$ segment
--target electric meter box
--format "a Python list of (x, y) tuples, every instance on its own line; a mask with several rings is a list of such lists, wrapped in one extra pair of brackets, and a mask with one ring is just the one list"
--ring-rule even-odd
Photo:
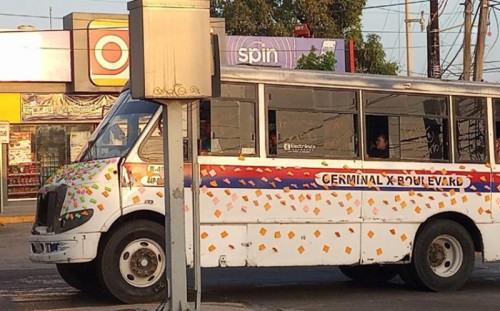
[(210, 0), (136, 0), (128, 3), (129, 17), (130, 51), (130, 80), (131, 94), (133, 98), (168, 99), (195, 99), (211, 97), (212, 51), (210, 33)]

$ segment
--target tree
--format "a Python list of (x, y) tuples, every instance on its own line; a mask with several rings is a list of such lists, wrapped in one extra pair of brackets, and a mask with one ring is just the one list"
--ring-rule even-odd
[(386, 56), (381, 43), (369, 35), (365, 43), (361, 31), (361, 19), (362, 11), (366, 4), (366, 0), (211, 0), (211, 16), (222, 17), (226, 18), (226, 32), (230, 35), (265, 36), (292, 36), (293, 25), (299, 23), (307, 24), (313, 38), (342, 38), (355, 41), (355, 54), (357, 71), (367, 73), (397, 74), (397, 64), (385, 61)]
[(357, 68), (358, 72), (365, 73), (379, 74), (388, 75), (396, 75), (398, 71), (398, 67), (397, 63), (393, 62), (389, 62), (385, 60), (386, 56), (383, 46), (380, 42), (380, 37), (375, 34), (371, 34), (367, 36), (367, 41), (363, 43), (362, 48), (356, 51)]
[(271, 1), (267, 0), (218, 0), (220, 1), (211, 0), (211, 14), (215, 17), (224, 17), (226, 22), (226, 33), (230, 35), (265, 36), (282, 36), (291, 35), (291, 27), (289, 33), (278, 31), (278, 29), (283, 28), (280, 21), (275, 20), (274, 16), (274, 8)]
[(298, 60), (297, 64), (296, 69), (304, 69), (315, 70), (330, 71), (334, 71), (337, 62), (333, 52), (329, 51), (323, 54), (318, 56), (316, 53), (317, 50), (313, 45), (308, 55), (304, 55)]

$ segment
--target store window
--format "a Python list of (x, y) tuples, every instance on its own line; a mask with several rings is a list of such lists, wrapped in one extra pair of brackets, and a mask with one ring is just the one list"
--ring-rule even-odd
[(74, 161), (95, 127), (95, 124), (77, 124), (65, 125), (67, 124), (53, 125), (44, 124), (36, 125), (23, 125), (10, 125), (10, 142), (8, 147), (7, 190), (7, 198), (11, 200), (34, 198), (41, 185), (60, 167)]

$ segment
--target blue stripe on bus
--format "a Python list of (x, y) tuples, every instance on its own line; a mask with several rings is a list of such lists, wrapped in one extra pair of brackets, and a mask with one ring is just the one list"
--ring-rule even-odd
[[(402, 192), (411, 190), (416, 191), (428, 192), (432, 191), (437, 192), (448, 192), (453, 190), (458, 193), (461, 191), (459, 187), (425, 187), (397, 186), (393, 187), (375, 186), (370, 187), (366, 186), (330, 186), (326, 189), (322, 186), (309, 179), (289, 179), (278, 182), (274, 181), (275, 187), (269, 182), (265, 182), (258, 178), (237, 178), (216, 177), (212, 178), (202, 178), (201, 187), (225, 189), (227, 188), (242, 189), (274, 189), (279, 190), (288, 187), (292, 190), (319, 190), (328, 191), (341, 190), (364, 191), (395, 191)], [(473, 182), (466, 188), (462, 188), (466, 192), (478, 192), (483, 193), (496, 192), (500, 192), (497, 188), (498, 183), (479, 182)], [(213, 186), (209, 183), (215, 181), (218, 186)], [(189, 187), (190, 183), (185, 182), (185, 186)], [(245, 184), (239, 182), (243, 180)], [(255, 185), (250, 185), (251, 181)], [(492, 190), (487, 189), (491, 187)]]

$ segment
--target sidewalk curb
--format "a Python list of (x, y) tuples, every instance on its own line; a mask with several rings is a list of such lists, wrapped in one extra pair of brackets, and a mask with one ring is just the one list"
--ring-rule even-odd
[[(162, 308), (160, 308), (161, 302), (146, 304), (125, 305), (121, 305), (98, 307), (85, 307), (73, 308), (51, 309), (46, 311), (92, 311), (96, 310), (105, 311), (146, 311), (165, 310)], [(225, 303), (205, 302), (201, 302), (201, 310), (216, 311), (251, 311), (252, 309), (240, 303)], [(187, 310), (194, 310), (194, 303), (188, 303), (190, 308)]]
[(1, 216), (0, 214), (0, 225), (11, 224), (21, 223), (25, 223), (34, 222), (35, 216), (33, 215), (26, 215), (6, 216)]

